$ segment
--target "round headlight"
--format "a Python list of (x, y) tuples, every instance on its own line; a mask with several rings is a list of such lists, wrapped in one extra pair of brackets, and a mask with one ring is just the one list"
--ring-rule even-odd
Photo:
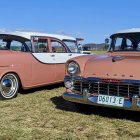
[(72, 80), (68, 80), (68, 79), (64, 81), (65, 87), (70, 89), (71, 88), (73, 87), (73, 81)]
[(78, 64), (75, 62), (70, 62), (67, 67), (67, 70), (69, 74), (75, 74), (79, 73), (80, 69)]

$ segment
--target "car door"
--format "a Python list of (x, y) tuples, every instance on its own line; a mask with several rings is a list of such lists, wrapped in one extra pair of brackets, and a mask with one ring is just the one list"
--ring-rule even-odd
[(53, 60), (52, 53), (50, 53), (50, 46), (48, 40), (48, 38), (44, 37), (32, 37), (33, 47), (33, 52), (32, 54), (34, 58), (34, 61), (32, 63), (32, 84), (36, 86), (37, 85), (43, 85), (55, 82), (55, 64)]
[(70, 53), (65, 45), (60, 41), (55, 39), (51, 39), (51, 43), (52, 57), (53, 57), (52, 62), (53, 60), (56, 65), (56, 77), (55, 77), (57, 81), (60, 80), (58, 81), (62, 81), (64, 80), (65, 72), (65, 65), (67, 61), (71, 58), (82, 55), (83, 54), (75, 53)]

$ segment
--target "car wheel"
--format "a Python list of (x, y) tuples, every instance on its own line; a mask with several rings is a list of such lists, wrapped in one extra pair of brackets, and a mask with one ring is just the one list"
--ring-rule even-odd
[(15, 74), (9, 73), (5, 75), (4, 75), (1, 80), (0, 85), (0, 95), (2, 99), (10, 99), (16, 97), (17, 95), (18, 90), (19, 86), (19, 82), (18, 78)]

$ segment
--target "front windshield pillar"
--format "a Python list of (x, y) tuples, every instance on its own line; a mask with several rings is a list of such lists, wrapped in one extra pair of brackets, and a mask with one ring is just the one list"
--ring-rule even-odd
[(79, 53), (80, 52), (78, 48), (77, 41), (69, 40), (63, 40), (64, 43), (67, 47), (71, 53)]

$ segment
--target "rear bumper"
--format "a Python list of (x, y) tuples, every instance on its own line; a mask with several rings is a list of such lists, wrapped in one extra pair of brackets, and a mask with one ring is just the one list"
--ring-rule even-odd
[(108, 107), (123, 109), (127, 110), (140, 111), (140, 98), (139, 98), (136, 96), (135, 95), (132, 99), (132, 101), (131, 101), (127, 99), (124, 100), (124, 102), (123, 107), (119, 107), (107, 105), (102, 105), (97, 103), (98, 96), (90, 96), (90, 94), (89, 93), (85, 93), (82, 95), (77, 94), (69, 92), (65, 92), (64, 94), (63, 92), (63, 98), (68, 101), (79, 103), (91, 105), (101, 106)]

